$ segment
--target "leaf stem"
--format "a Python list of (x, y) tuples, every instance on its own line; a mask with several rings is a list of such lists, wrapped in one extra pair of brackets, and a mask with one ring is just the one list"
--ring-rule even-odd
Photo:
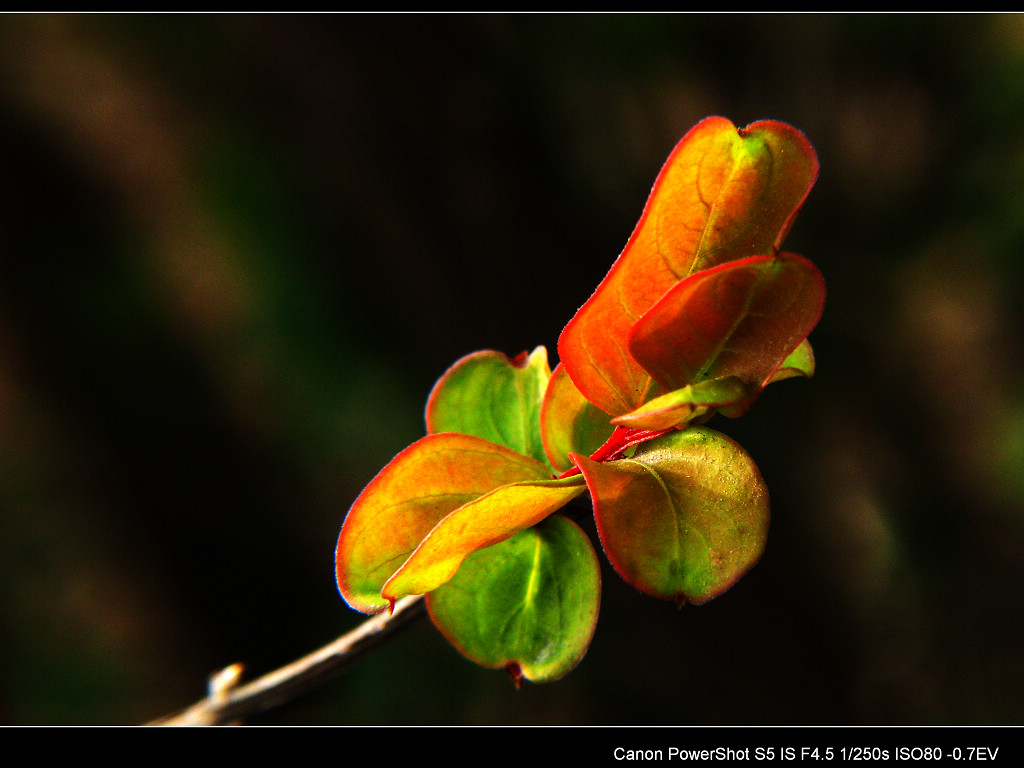
[[(649, 430), (626, 427), (617, 425), (611, 436), (589, 458), (596, 462), (612, 461), (623, 457), (625, 451), (634, 446), (656, 438), (673, 431), (677, 428), (675, 427), (659, 430)], [(574, 467), (560, 474), (558, 480), (581, 473), (578, 467)]]
[(370, 650), (376, 647), (398, 630), (425, 613), (423, 595), (404, 598), (396, 602), (392, 613), (382, 613), (368, 619), (354, 629), (314, 652), (241, 687), (233, 687), (241, 672), (241, 665), (235, 664), (211, 676), (208, 696), (179, 713), (154, 721), (148, 725), (179, 726), (220, 725), (231, 723), (286, 702), (316, 687), (330, 677), (334, 676)]

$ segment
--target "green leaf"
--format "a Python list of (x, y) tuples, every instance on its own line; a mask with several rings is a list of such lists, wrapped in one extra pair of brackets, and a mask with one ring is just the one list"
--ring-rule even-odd
[(768, 493), (755, 463), (732, 439), (704, 427), (691, 427), (642, 444), (632, 458), (599, 464), (576, 454), (572, 458), (582, 471), (594, 500), (595, 517), (602, 544), (614, 568), (625, 580), (647, 594), (664, 599), (702, 603), (724, 592), (760, 558), (766, 538), (769, 518)]
[(634, 359), (647, 370), (665, 391), (677, 390), (706, 378), (739, 377), (750, 390), (746, 401), (720, 410), (728, 416), (740, 415), (751, 404), (776, 371), (806, 337), (820, 318), (825, 298), (824, 281), (814, 265), (799, 255), (785, 253), (737, 260), (693, 275), (673, 288), (636, 323), (630, 335), (629, 348)]
[(541, 433), (548, 460), (557, 472), (562, 473), (574, 466), (568, 457), (570, 451), (590, 455), (606, 441), (614, 430), (607, 414), (592, 404), (582, 395), (568, 376), (563, 365), (559, 364), (554, 370), (548, 385), (541, 413)]
[(380, 595), (391, 603), (408, 595), (429, 593), (453, 577), (466, 557), (476, 551), (494, 545), (539, 522), (586, 491), (586, 486), (581, 476), (576, 476), (560, 480), (526, 481), (503, 486), (454, 510), (432, 529), (408, 559), (384, 585)]
[(539, 430), (539, 416), (544, 395), (551, 373), (545, 348), (541, 345), (528, 355), (524, 353), (512, 359), (497, 351), (481, 351), (465, 356), (446, 371), (435, 385), (428, 399), (426, 417), (428, 433), (455, 432), (477, 436), (543, 462), (547, 461)]
[(683, 425), (712, 413), (713, 409), (732, 405), (742, 402), (748, 397), (748, 389), (738, 377), (730, 376), (722, 378), (708, 379), (656, 397), (632, 412), (611, 420), (614, 424), (635, 429), (652, 430), (661, 430)]
[(813, 376), (815, 369), (815, 357), (811, 346), (808, 340), (804, 339), (798, 347), (790, 354), (771, 378), (769, 383), (799, 376), (809, 378)]
[(475, 663), (492, 668), (507, 668), (516, 679), (519, 674), (534, 682), (556, 680), (571, 670), (586, 653), (597, 621), (600, 598), (600, 573), (597, 557), (586, 535), (574, 523), (559, 515), (553, 515), (541, 523), (491, 547), (476, 552), (468, 557), (454, 578), (426, 596), (432, 621), (456, 648)]
[(500, 487), (523, 481), (536, 481), (551, 478), (547, 465), (479, 437), (454, 433), (441, 433), (420, 439), (395, 457), (364, 489), (350, 509), (341, 530), (336, 551), (336, 577), (339, 590), (352, 609), (374, 614), (386, 608), (389, 603), (379, 595), (384, 584), (439, 522), (456, 509)]
[(696, 125), (676, 146), (658, 176), (639, 222), (623, 251), (593, 295), (565, 327), (558, 343), (559, 357), (580, 391), (593, 403), (614, 417), (630, 412), (643, 403), (650, 393), (650, 375), (629, 355), (628, 338), (634, 323), (675, 285), (694, 273), (729, 261), (777, 251), (819, 172), (816, 156), (806, 137), (792, 126), (772, 121), (760, 121), (740, 130), (723, 117), (711, 117)]

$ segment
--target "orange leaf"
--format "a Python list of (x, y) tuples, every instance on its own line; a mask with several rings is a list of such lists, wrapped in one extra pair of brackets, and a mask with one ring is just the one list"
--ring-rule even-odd
[(367, 486), (352, 505), (341, 530), (336, 552), (336, 574), (339, 591), (351, 607), (365, 613), (378, 613), (389, 604), (379, 595), (383, 586), (433, 528), (452, 511), (502, 486), (518, 482), (550, 478), (550, 470), (540, 462), (478, 437), (454, 433), (441, 433), (420, 439), (395, 457)]
[(565, 327), (558, 344), (559, 357), (575, 384), (588, 400), (613, 416), (628, 413), (644, 402), (651, 388), (651, 376), (628, 354), (628, 337), (633, 324), (675, 285), (694, 272), (745, 257), (776, 252), (816, 178), (818, 167), (815, 153), (803, 134), (787, 124), (763, 120), (740, 130), (723, 117), (710, 117), (694, 127), (677, 145), (658, 176), (639, 222), (622, 253), (593, 295)]
[(721, 410), (732, 417), (745, 411), (785, 360), (807, 336), (820, 317), (825, 299), (824, 281), (816, 267), (803, 257), (785, 253), (774, 256), (759, 256), (732, 262), (695, 274), (673, 288), (634, 325), (628, 344), (633, 358), (667, 391), (677, 390), (707, 378), (737, 376), (749, 389), (749, 397)]
[(587, 490), (583, 478), (577, 475), (563, 480), (529, 481), (506, 485), (460, 507), (441, 520), (382, 588), (382, 597), (391, 603), (407, 595), (428, 593), (450, 580), (467, 557), (474, 552), (501, 542), (540, 522)]

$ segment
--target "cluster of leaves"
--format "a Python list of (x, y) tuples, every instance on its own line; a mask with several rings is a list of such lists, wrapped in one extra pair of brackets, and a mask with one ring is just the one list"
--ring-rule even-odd
[(701, 121), (676, 146), (658, 177), (637, 227), (610, 272), (564, 329), (557, 344), (561, 362), (551, 371), (545, 347), (512, 358), (487, 350), (465, 356), (443, 375), (430, 394), (426, 410), (427, 435), (396, 456), (361, 493), (346, 516), (336, 551), (337, 583), (349, 606), (367, 614), (382, 611), (404, 596), (424, 594), (433, 623), (464, 655), (483, 666), (507, 668), (514, 677), (538, 681), (560, 678), (577, 664), (589, 647), (599, 611), (600, 573), (595, 549), (581, 528), (558, 510), (589, 491), (601, 544), (615, 571), (643, 593), (679, 602), (703, 603), (726, 590), (756, 562), (764, 548), (769, 516), (768, 494), (755, 463), (735, 441), (702, 425), (717, 411), (732, 418), (745, 412), (769, 382), (813, 373), (814, 360), (807, 338), (822, 312), (825, 285), (813, 263), (779, 248), (818, 173), (816, 154), (802, 133), (783, 122), (761, 121), (740, 130), (723, 117)]

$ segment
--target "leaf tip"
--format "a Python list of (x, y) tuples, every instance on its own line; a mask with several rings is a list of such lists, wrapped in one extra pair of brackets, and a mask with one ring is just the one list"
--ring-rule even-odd
[(520, 690), (523, 677), (523, 671), (521, 665), (515, 661), (510, 661), (505, 667), (506, 671), (509, 675), (516, 688)]

